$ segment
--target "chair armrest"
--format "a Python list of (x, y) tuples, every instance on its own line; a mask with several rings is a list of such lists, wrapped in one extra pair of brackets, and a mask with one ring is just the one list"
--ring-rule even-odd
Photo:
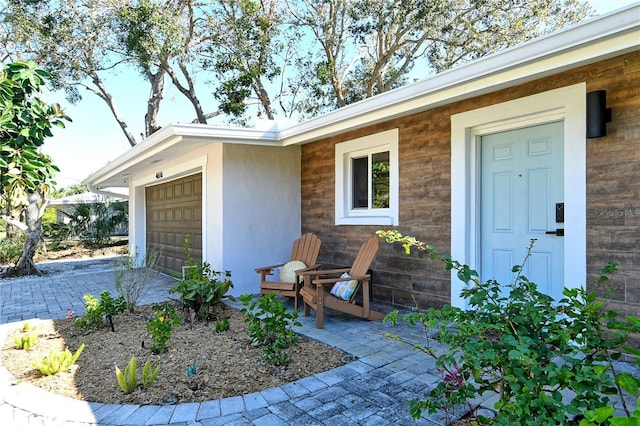
[(253, 269), (255, 270), (255, 272), (259, 273), (267, 271), (271, 271), (273, 269), (284, 266), (286, 264), (283, 263), (279, 264), (270, 266), (266, 266)]
[(341, 269), (320, 270), (315, 270), (301, 273), (301, 275), (314, 275), (312, 276), (326, 275), (342, 273), (347, 272), (351, 269), (349, 268), (339, 268)]
[(314, 271), (320, 267), (320, 266), (321, 265), (317, 264), (309, 267), (303, 268), (295, 271), (295, 274), (298, 275), (303, 275), (308, 272), (313, 271)]
[(317, 285), (334, 284), (337, 282), (349, 280), (353, 280), (354, 279), (360, 281), (370, 279), (370, 275), (366, 275), (362, 276), (353, 276), (348, 278), (348, 279), (340, 277), (326, 278), (322, 278), (313, 280), (312, 282)]

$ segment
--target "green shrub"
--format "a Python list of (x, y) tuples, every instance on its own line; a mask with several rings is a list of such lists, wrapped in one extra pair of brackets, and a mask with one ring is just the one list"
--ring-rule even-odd
[(199, 319), (210, 319), (216, 306), (220, 304), (224, 298), (232, 298), (232, 296), (226, 294), (233, 285), (230, 279), (231, 275), (230, 271), (220, 272), (212, 270), (207, 262), (199, 264), (193, 264), (188, 267), (186, 271), (185, 278), (180, 280), (178, 284), (169, 290), (171, 294), (178, 293), (180, 301), (185, 308), (192, 310)]
[(29, 333), (14, 337), (14, 342), (17, 348), (21, 350), (27, 350), (33, 347), (37, 340), (37, 334), (33, 333)]
[(152, 273), (157, 274), (154, 270), (157, 266), (161, 252), (154, 248), (146, 252), (146, 256), (142, 260), (142, 264), (138, 264), (139, 253), (137, 247), (133, 253), (121, 256), (115, 261), (114, 275), (115, 273), (115, 287), (120, 296), (123, 297), (130, 312), (134, 312), (140, 298), (144, 296), (148, 290), (149, 279)]
[[(139, 388), (137, 376), (137, 361), (134, 355), (125, 368), (124, 373), (116, 366), (116, 376), (118, 384), (125, 393), (130, 393)], [(159, 375), (160, 367), (157, 367), (152, 370), (150, 361), (147, 360), (143, 368), (141, 385), (145, 389), (153, 385)]]
[(230, 326), (229, 321), (227, 317), (224, 317), (215, 321), (215, 329), (217, 333), (222, 333), (220, 332), (228, 331)]
[(21, 255), (24, 243), (24, 237), (22, 234), (17, 241), (12, 241), (8, 239), (4, 239), (0, 240), (0, 264), (6, 264), (15, 263)]
[(224, 298), (235, 299), (231, 296), (226, 294), (233, 285), (231, 281), (231, 271), (220, 272), (213, 270), (208, 262), (202, 262), (194, 261), (190, 255), (190, 236), (186, 235), (184, 243), (184, 251), (186, 258), (184, 275), (177, 285), (170, 289), (171, 294), (178, 293), (180, 302), (182, 303), (183, 307), (194, 312), (199, 319), (210, 319), (214, 312), (215, 307), (219, 305)]
[(71, 234), (80, 238), (85, 244), (94, 245), (102, 245), (109, 241), (112, 233), (124, 225), (128, 223), (127, 206), (127, 202), (119, 202), (107, 203), (97, 202), (92, 204), (85, 203), (76, 205), (71, 214), (64, 213), (70, 220)]
[[(637, 400), (636, 410), (631, 411), (627, 405), (624, 396), (625, 392), (632, 396), (639, 396), (640, 388), (640, 378), (628, 373), (619, 373), (614, 370), (612, 364), (612, 370), (623, 410), (625, 414), (624, 416), (615, 416), (615, 407), (611, 405), (593, 410), (587, 410), (584, 414), (584, 419), (580, 422), (579, 426), (613, 425), (614, 426), (640, 426), (640, 396)], [(623, 332), (640, 333), (640, 318), (633, 316), (627, 316), (626, 320), (614, 319), (610, 321), (607, 325), (611, 330), (622, 330)], [(636, 366), (640, 368), (640, 349), (622, 345), (622, 352), (616, 352), (611, 355), (616, 358), (625, 352), (635, 358)]]
[(175, 311), (174, 307), (168, 302), (153, 305), (154, 314), (154, 318), (150, 321), (146, 323), (147, 330), (151, 335), (154, 342), (151, 349), (154, 353), (162, 353), (166, 352), (166, 344), (171, 338), (173, 328), (182, 324), (182, 320)]
[(108, 291), (103, 291), (100, 296), (99, 300), (89, 293), (83, 296), (85, 303), (85, 313), (80, 317), (75, 320), (75, 325), (81, 329), (90, 330), (102, 326), (107, 321), (110, 326), (112, 331), (115, 331), (113, 320), (115, 316), (125, 311), (127, 307), (127, 303), (123, 297), (113, 298)]
[(262, 359), (274, 365), (285, 365), (292, 355), (288, 352), (289, 347), (298, 343), (298, 337), (293, 331), (293, 326), (302, 326), (297, 320), (298, 316), (298, 311), (289, 312), (280, 301), (275, 300), (275, 294), (263, 295), (254, 302), (252, 294), (241, 295), (240, 299), (244, 307), (241, 311), (245, 316), (245, 321), (248, 325), (248, 329), (253, 345), (263, 347)]
[(73, 235), (73, 231), (70, 225), (62, 223), (54, 222), (50, 222), (52, 223), (43, 224), (43, 230), (44, 236), (51, 239), (53, 244), (51, 245), (54, 247), (59, 247), (61, 242), (67, 240)]
[(83, 343), (73, 355), (72, 355), (68, 348), (61, 352), (50, 351), (48, 356), (38, 362), (34, 362), (33, 366), (44, 376), (54, 375), (60, 372), (68, 371), (75, 363), (82, 352), (85, 346)]
[[(494, 393), (499, 397), (494, 407), (495, 417), (490, 419), (479, 416), (480, 423), (505, 425), (518, 424), (572, 424), (573, 418), (587, 411), (606, 406), (609, 402), (608, 394), (615, 394), (617, 389), (611, 375), (612, 361), (610, 353), (626, 341), (626, 333), (605, 331), (603, 323), (616, 317), (616, 313), (603, 311), (604, 303), (582, 289), (564, 289), (564, 299), (557, 301), (538, 291), (535, 284), (522, 275), (523, 267), (531, 254), (533, 239), (524, 263), (513, 268), (515, 279), (513, 284), (502, 286), (496, 281), (480, 282), (476, 271), (436, 252), (433, 248), (411, 237), (404, 237), (396, 231), (379, 231), (387, 241), (401, 243), (408, 254), (413, 247), (423, 251), (433, 260), (442, 262), (447, 270), (455, 270), (465, 286), (460, 295), (468, 301), (469, 309), (463, 310), (449, 306), (400, 316), (396, 310), (384, 318), (395, 326), (401, 318), (410, 327), (422, 325), (428, 344), (414, 346), (426, 355), (434, 358), (445, 378), (429, 391), (427, 398), (410, 400), (410, 413), (418, 419), (424, 409), (431, 413), (468, 404), (471, 399)], [(430, 339), (448, 345), (444, 353), (436, 352), (430, 344)], [(609, 264), (603, 272), (602, 281), (615, 270), (615, 264)]]

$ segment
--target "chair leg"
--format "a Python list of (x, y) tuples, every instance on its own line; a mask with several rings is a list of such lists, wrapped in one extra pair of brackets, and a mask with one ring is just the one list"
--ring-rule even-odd
[(316, 291), (317, 295), (316, 297), (317, 301), (316, 308), (316, 329), (323, 329), (324, 311), (324, 291), (322, 285), (316, 285)]

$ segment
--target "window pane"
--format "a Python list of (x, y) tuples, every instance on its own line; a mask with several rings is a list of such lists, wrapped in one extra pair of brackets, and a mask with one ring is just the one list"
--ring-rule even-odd
[(373, 198), (372, 203), (372, 208), (389, 208), (389, 151), (378, 153), (372, 155), (372, 194)]
[(352, 208), (368, 208), (368, 157), (364, 157), (360, 158), (356, 158), (352, 159)]

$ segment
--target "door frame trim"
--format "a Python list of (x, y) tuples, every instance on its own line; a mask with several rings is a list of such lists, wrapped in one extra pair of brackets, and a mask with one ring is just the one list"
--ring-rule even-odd
[[(563, 237), (565, 258), (564, 265), (564, 287), (586, 287), (586, 83), (581, 83), (457, 114), (451, 115), (451, 257), (475, 269), (479, 268), (480, 250), (480, 145), (479, 140), (482, 135), (557, 121), (564, 121), (564, 153), (565, 237)], [(459, 296), (464, 284), (457, 279), (456, 271), (451, 272), (451, 305), (467, 309), (467, 301)]]

